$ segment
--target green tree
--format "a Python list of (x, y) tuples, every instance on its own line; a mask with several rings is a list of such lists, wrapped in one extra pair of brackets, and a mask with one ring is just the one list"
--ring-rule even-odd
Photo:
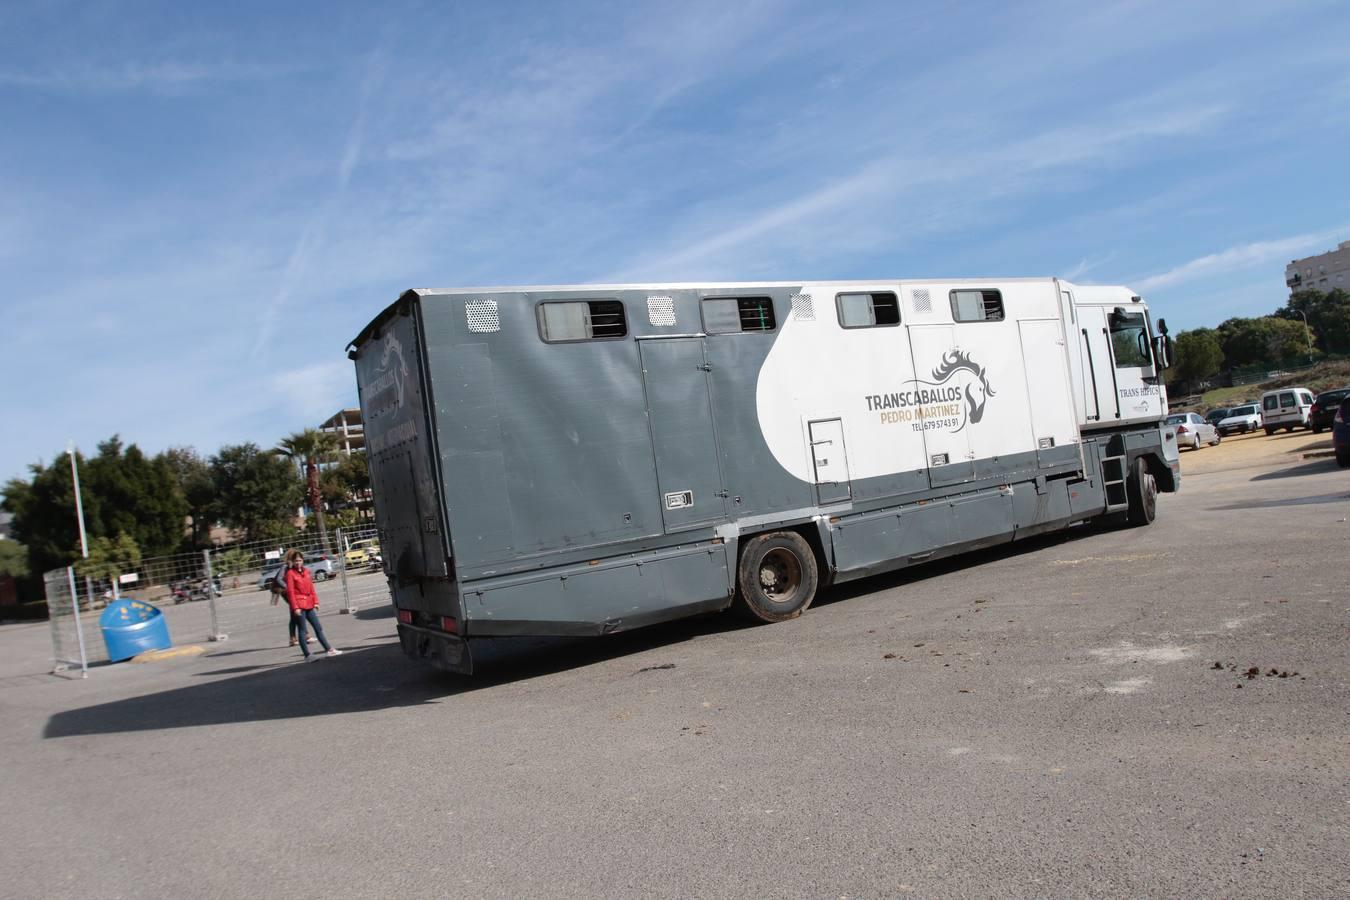
[(262, 451), (255, 443), (224, 446), (210, 460), (209, 465), (216, 495), (220, 520), (232, 528), (242, 530), (249, 539), (282, 539), (294, 533), (294, 517), (303, 497), (303, 486), (294, 469), (289, 463), (274, 454)]
[(9, 576), (18, 579), (23, 579), (28, 577), (30, 573), (27, 548), (21, 543), (6, 539), (0, 539), (0, 576)]
[(76, 571), (83, 577), (87, 577), (97, 581), (114, 581), (122, 574), (133, 572), (139, 567), (142, 557), (141, 551), (134, 538), (125, 532), (119, 532), (115, 539), (101, 536), (90, 542), (88, 558), (79, 560), (75, 565)]
[(361, 452), (341, 455), (337, 463), (323, 471), (321, 475), (321, 489), (324, 500), (332, 505), (341, 506), (359, 502), (370, 488), (370, 477), (365, 454)]
[[(30, 565), (36, 572), (45, 572), (68, 565), (79, 553), (72, 553), (71, 548), (78, 546), (79, 538), (73, 482), (69, 454), (62, 454), (50, 465), (30, 464), (30, 479), (13, 478), (4, 486), (3, 508), (13, 515), (13, 536), (28, 547)], [(83, 490), (84, 510), (87, 518), (97, 519), (100, 506), (100, 497)], [(77, 453), (76, 459), (82, 470), (85, 465), (84, 457)]]
[(210, 529), (217, 516), (216, 492), (208, 463), (191, 447), (172, 447), (163, 452), (155, 459), (162, 460), (172, 474), (187, 515), (191, 520), (191, 543), (194, 548), (204, 548), (210, 545)]
[(98, 452), (81, 471), (81, 480), (86, 499), (91, 495), (99, 499), (97, 506), (92, 511), (86, 504), (86, 521), (89, 534), (97, 536), (110, 536), (126, 532), (147, 556), (167, 555), (181, 549), (187, 533), (187, 505), (178, 486), (176, 475), (164, 457), (149, 458), (134, 444), (124, 447), (118, 435), (98, 444)]
[(326, 526), (320, 476), (320, 464), (332, 458), (337, 448), (336, 438), (331, 434), (311, 428), (292, 434), (281, 441), (274, 452), (287, 457), (304, 468), (306, 487), (306, 501), (309, 508), (314, 512), (322, 546), (326, 552), (332, 553)]
[(1275, 316), (1303, 324), (1305, 315), (1307, 324), (1314, 334), (1317, 345), (1328, 353), (1350, 353), (1350, 293), (1337, 287), (1331, 291), (1307, 290), (1295, 292), (1284, 307), (1275, 312)]
[(1219, 371), (1224, 361), (1224, 356), (1217, 334), (1213, 329), (1200, 328), (1179, 333), (1174, 342), (1174, 364), (1168, 373), (1176, 380), (1182, 382), (1195, 382), (1208, 377)]
[(1301, 322), (1273, 316), (1256, 318), (1233, 318), (1221, 323), (1216, 330), (1223, 354), (1229, 365), (1238, 366), (1275, 363), (1291, 364), (1307, 357), (1309, 350), (1306, 332)]

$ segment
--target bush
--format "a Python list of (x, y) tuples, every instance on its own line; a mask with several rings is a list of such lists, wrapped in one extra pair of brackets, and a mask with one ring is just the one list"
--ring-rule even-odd
[(0, 621), (35, 621), (46, 620), (48, 616), (47, 604), (45, 600), (26, 603), (11, 606), (0, 607)]

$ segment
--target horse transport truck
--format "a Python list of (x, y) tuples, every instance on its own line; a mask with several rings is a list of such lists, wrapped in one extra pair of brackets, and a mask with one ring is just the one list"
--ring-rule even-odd
[(799, 616), (828, 585), (1108, 517), (1143, 526), (1154, 520), (1158, 493), (1179, 490), (1176, 433), (1164, 424), (1170, 341), (1141, 298), (1125, 287), (1075, 285), (1055, 277), (1013, 279), (779, 283), (698, 283), (507, 287), (407, 291), (366, 326), (348, 348), (356, 370), (379, 537), (404, 652), (450, 671), (472, 673), (475, 643), (506, 636), (601, 635), (729, 607), (766, 624)]

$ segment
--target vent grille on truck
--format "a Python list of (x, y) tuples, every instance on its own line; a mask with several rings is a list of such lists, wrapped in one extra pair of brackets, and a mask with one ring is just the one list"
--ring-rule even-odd
[(661, 327), (668, 327), (677, 325), (673, 298), (665, 296), (648, 296), (647, 302), (649, 321), (651, 325)]
[(496, 300), (487, 299), (467, 300), (465, 307), (467, 326), (469, 331), (475, 333), (495, 333), (501, 330), (498, 305)]
[(911, 293), (912, 307), (916, 313), (928, 313), (932, 312), (932, 303), (930, 293), (928, 289), (914, 289)]
[(812, 295), (807, 294), (793, 294), (790, 299), (793, 317), (798, 320), (805, 321), (814, 321), (815, 317)]

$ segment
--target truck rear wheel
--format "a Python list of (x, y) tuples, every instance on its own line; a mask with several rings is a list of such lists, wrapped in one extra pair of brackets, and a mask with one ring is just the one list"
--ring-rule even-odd
[(809, 544), (797, 532), (779, 531), (755, 536), (742, 544), (737, 571), (737, 589), (733, 607), (737, 614), (752, 621), (774, 623), (797, 617), (808, 608), (814, 597), (819, 579), (817, 562)]
[(1131, 526), (1143, 526), (1151, 524), (1156, 517), (1157, 486), (1155, 478), (1148, 469), (1147, 463), (1142, 456), (1134, 461), (1127, 483), (1128, 506), (1127, 521)]

